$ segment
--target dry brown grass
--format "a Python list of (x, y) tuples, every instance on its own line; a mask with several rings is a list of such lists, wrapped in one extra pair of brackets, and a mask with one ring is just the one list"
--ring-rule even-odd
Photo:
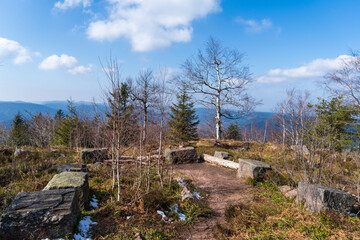
[(268, 182), (258, 183), (256, 187), (250, 191), (254, 196), (250, 205), (239, 204), (228, 208), (226, 214), (227, 220), (226, 224), (217, 226), (216, 238), (221, 239), (359, 239), (360, 229), (359, 225), (360, 221), (358, 218), (352, 218), (345, 215), (330, 211), (323, 212), (317, 215), (309, 214), (303, 207), (284, 197), (281, 193), (277, 191), (276, 187)]

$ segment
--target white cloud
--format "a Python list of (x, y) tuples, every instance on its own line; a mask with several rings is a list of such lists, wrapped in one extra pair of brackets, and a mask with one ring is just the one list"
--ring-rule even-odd
[(281, 82), (292, 79), (315, 78), (324, 76), (327, 72), (339, 69), (343, 66), (344, 62), (350, 61), (354, 57), (347, 55), (341, 55), (336, 58), (332, 59), (316, 59), (299, 67), (295, 68), (282, 69), (278, 68), (276, 69), (272, 69), (264, 75), (259, 77), (257, 80), (259, 82), (269, 83), (274, 82)]
[(87, 32), (89, 38), (100, 41), (107, 40), (111, 41), (119, 38), (124, 37), (130, 40), (132, 47), (134, 51), (147, 51), (169, 46), (174, 42), (190, 42), (193, 30), (191, 26), (192, 21), (204, 17), (210, 13), (221, 11), (219, 0), (108, 0), (109, 6), (109, 15), (107, 19), (94, 21), (90, 23)]
[(67, 54), (63, 54), (60, 56), (54, 54), (46, 58), (40, 63), (39, 68), (39, 69), (44, 70), (50, 70), (65, 69), (69, 69), (75, 67), (78, 61), (77, 60), (75, 57), (66, 55)]
[(260, 21), (255, 20), (251, 19), (247, 20), (240, 17), (235, 18), (235, 22), (245, 26), (245, 30), (248, 32), (255, 33), (259, 33), (265, 30), (273, 28), (273, 23), (268, 19), (263, 19)]
[(64, 0), (63, 2), (59, 1), (55, 3), (54, 7), (62, 10), (66, 10), (70, 8), (73, 8), (81, 6), (85, 8), (90, 6), (91, 4), (91, 0)]
[(82, 66), (83, 65), (79, 66), (78, 66), (68, 70), (68, 72), (74, 75), (79, 74), (89, 74), (92, 72), (92, 68), (93, 66), (92, 65), (88, 65), (88, 67)]
[(20, 64), (32, 61), (31, 54), (25, 47), (21, 46), (18, 42), (4, 38), (0, 38), (0, 58), (7, 58), (12, 59), (13, 63), (16, 64)]
[(65, 70), (74, 75), (79, 74), (90, 74), (92, 71), (93, 65), (91, 65), (91, 64), (86, 67), (82, 65), (77, 65), (78, 61), (75, 57), (64, 54), (63, 54), (59, 56), (55, 54), (44, 59), (39, 65), (39, 69), (44, 70)]

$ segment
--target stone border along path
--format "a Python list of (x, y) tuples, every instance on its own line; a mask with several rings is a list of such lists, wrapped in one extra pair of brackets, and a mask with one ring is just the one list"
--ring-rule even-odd
[[(68, 170), (55, 175), (48, 184), (43, 191), (35, 192), (22, 192), (17, 195), (13, 201), (0, 218), (0, 239), (14, 240), (23, 239), (60, 239), (69, 233), (73, 233), (74, 228), (78, 223), (80, 233), (74, 234), (75, 240), (84, 239), (90, 239), (88, 232), (91, 225), (98, 224), (91, 221), (91, 216), (86, 216), (79, 221), (81, 210), (79, 205), (84, 205), (88, 200), (89, 187), (88, 182), (87, 170), (80, 164), (83, 169), (72, 171), (73, 169)], [(97, 207), (97, 201), (94, 195), (90, 205), (95, 208)]]
[(236, 177), (237, 172), (234, 170), (216, 166), (205, 163), (201, 164), (185, 164), (173, 165), (173, 168), (176, 173), (190, 178), (197, 187), (203, 189), (208, 194), (207, 199), (209, 206), (213, 211), (211, 217), (205, 219), (190, 226), (189, 232), (184, 232), (180, 239), (192, 239), (196, 240), (205, 239), (207, 240), (214, 239), (214, 232), (216, 225), (225, 223), (225, 211), (228, 206), (240, 203), (241, 202), (250, 202), (253, 197), (246, 192), (251, 187), (245, 183), (245, 180)]
[[(197, 223), (186, 233), (180, 239), (215, 239), (214, 234), (216, 225), (225, 223), (225, 210), (230, 205), (238, 204), (241, 202), (249, 203), (253, 197), (245, 190), (252, 188), (244, 182), (247, 177), (257, 177), (266, 171), (271, 169), (270, 165), (256, 160), (246, 159), (239, 159), (239, 163), (231, 161), (205, 154), (201, 154), (201, 158), (206, 162), (200, 165), (192, 164), (179, 164), (173, 165), (175, 172), (181, 175), (191, 178), (196, 186), (206, 191), (208, 195), (208, 200), (209, 206), (213, 211), (212, 216)], [(356, 201), (353, 195), (336, 189), (318, 185), (299, 183), (296, 194), (287, 197), (297, 197), (294, 195), (299, 195), (300, 200), (305, 201), (310, 211), (317, 212), (324, 208), (328, 208), (350, 214), (350, 210)]]

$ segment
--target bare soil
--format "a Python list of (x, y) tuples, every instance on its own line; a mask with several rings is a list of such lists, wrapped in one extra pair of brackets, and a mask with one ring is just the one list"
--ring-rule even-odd
[(214, 235), (217, 224), (221, 224), (225, 223), (225, 210), (230, 205), (249, 202), (252, 198), (247, 191), (251, 187), (245, 183), (245, 181), (236, 177), (236, 170), (229, 169), (218, 166), (211, 165), (206, 163), (202, 163), (200, 164), (181, 164), (174, 166), (175, 172), (186, 177), (191, 179), (196, 187), (204, 190), (208, 195), (207, 200), (212, 211), (212, 215), (208, 218), (191, 226), (188, 231), (183, 233), (180, 239), (192, 239), (196, 240), (205, 239), (215, 239)]

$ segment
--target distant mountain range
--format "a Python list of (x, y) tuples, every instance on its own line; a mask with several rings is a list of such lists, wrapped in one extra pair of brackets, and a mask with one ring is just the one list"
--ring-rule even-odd
[[(60, 108), (65, 114), (68, 113), (67, 109), (68, 101), (51, 101), (39, 103), (32, 103), (19, 101), (13, 102), (5, 102), (0, 101), (0, 123), (4, 123), (8, 126), (10, 126), (14, 117), (17, 113), (21, 113), (25, 118), (29, 118), (30, 116), (35, 114), (39, 112), (46, 114), (54, 115)], [(225, 125), (231, 122), (238, 122), (242, 126), (254, 124), (260, 127), (264, 125), (267, 119), (271, 119), (274, 113), (266, 112), (254, 112), (248, 116), (238, 120), (225, 120)], [(211, 121), (214, 117), (214, 111), (204, 108), (195, 108), (201, 124), (206, 124), (206, 122)], [(92, 116), (93, 108), (93, 104), (90, 102), (74, 102), (74, 104), (80, 112), (86, 113), (90, 116)], [(99, 104), (100, 109), (104, 110), (104, 104)]]
[[(68, 101), (52, 101), (40, 103), (39, 104), (19, 101), (14, 102), (10, 102), (0, 101), (0, 123), (4, 123), (8, 126), (10, 126), (14, 117), (17, 113), (21, 113), (25, 118), (29, 118), (30, 116), (40, 112), (46, 114), (55, 115), (60, 108), (65, 114), (68, 113), (67, 109)], [(74, 105), (79, 109), (87, 111), (92, 107), (92, 103), (88, 102), (75, 102)]]

